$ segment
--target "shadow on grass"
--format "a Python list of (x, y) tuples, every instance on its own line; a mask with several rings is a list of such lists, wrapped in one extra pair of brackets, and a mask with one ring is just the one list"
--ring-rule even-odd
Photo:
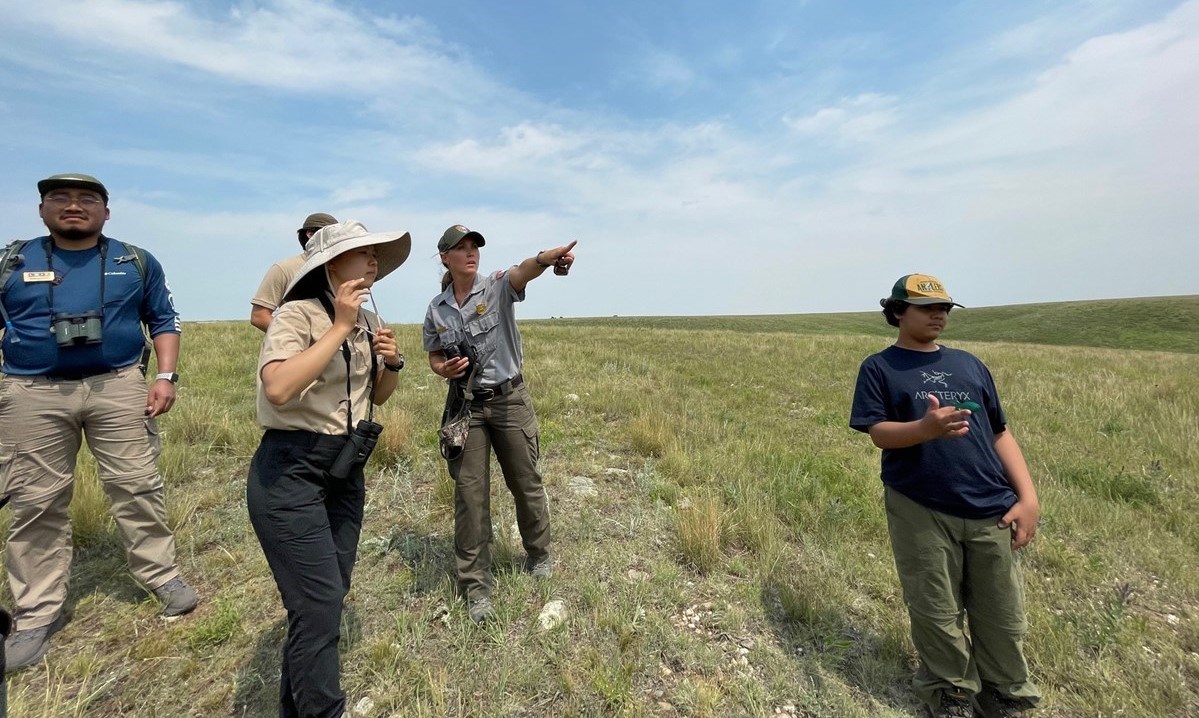
[(117, 530), (113, 527), (104, 533), (89, 537), (86, 543), (74, 548), (70, 572), (70, 588), (63, 610), (68, 618), (74, 615), (76, 605), (84, 598), (93, 594), (105, 595), (121, 603), (136, 604), (147, 600), (149, 594), (148, 589), (141, 586), (131, 577), (124, 547)]
[[(273, 718), (279, 714), (279, 688), (281, 672), (281, 657), (287, 631), (287, 618), (280, 618), (266, 631), (260, 635), (250, 658), (236, 671), (232, 715), (241, 718)], [(352, 606), (345, 605), (341, 621), (341, 637), (339, 643), (339, 654), (343, 655), (362, 638), (362, 621)]]
[(232, 715), (241, 718), (273, 718), (279, 714), (279, 688), (281, 665), (281, 653), (286, 634), (286, 618), (280, 618), (267, 630), (260, 635), (250, 659), (237, 670), (234, 681), (235, 688)]
[(892, 709), (917, 715), (921, 705), (908, 688), (911, 671), (904, 641), (895, 637), (883, 635), (859, 625), (818, 586), (805, 584), (801, 571), (798, 575), (769, 579), (762, 584), (761, 598), (778, 643), (800, 663), (827, 671), (840, 675), (844, 683), (860, 691), (871, 699)]
[(364, 541), (360, 547), (358, 565), (355, 571), (355, 577), (363, 570), (376, 572), (394, 570), (397, 563), (402, 564), (412, 577), (405, 587), (405, 592), (415, 596), (424, 596), (440, 592), (448, 579), (452, 583), (456, 583), (457, 578), (453, 538), (418, 534), (396, 526), (389, 534)]

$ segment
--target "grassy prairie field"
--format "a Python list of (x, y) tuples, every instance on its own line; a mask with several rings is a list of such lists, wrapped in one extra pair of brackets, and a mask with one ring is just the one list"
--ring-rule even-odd
[[(523, 323), (527, 376), (537, 407), (559, 568), (546, 584), (517, 571), (521, 553), (511, 502), (496, 469), (494, 495), (498, 622), (475, 627), (453, 593), (452, 487), (434, 442), (445, 386), (425, 366), (415, 325), (396, 328), (410, 364), (381, 420), (388, 428), (369, 467), (366, 519), (343, 629), (343, 683), (356, 716), (913, 716), (918, 708), (906, 686), (915, 661), (886, 532), (876, 448), (846, 425), (857, 365), (892, 337), (880, 315), (549, 320)], [(1030, 623), (1028, 655), (1046, 698), (1039, 716), (1199, 716), (1199, 402), (1199, 296), (955, 311), (944, 341), (976, 353), (991, 367), (1041, 494), (1042, 532), (1023, 556)], [(166, 623), (126, 571), (119, 541), (89, 459), (83, 459), (73, 507), (76, 551), (68, 622), (43, 663), (10, 678), (11, 715), (26, 718), (85, 716), (273, 716), (284, 625), (281, 603), (245, 514), (245, 472), (259, 435), (254, 422), (253, 372), (260, 334), (244, 322), (186, 326), (179, 403), (163, 422), (162, 465), (182, 569), (204, 598), (194, 615)], [(552, 598), (565, 601), (569, 618), (557, 629), (540, 630), (537, 615)]]

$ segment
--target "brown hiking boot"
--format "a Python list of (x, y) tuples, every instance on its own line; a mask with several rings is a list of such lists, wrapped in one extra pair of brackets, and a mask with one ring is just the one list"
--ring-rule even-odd
[(935, 709), (927, 707), (927, 715), (931, 718), (976, 718), (974, 706), (968, 693), (958, 690), (947, 690), (942, 692), (939, 702), (939, 706)]
[(980, 715), (984, 718), (1027, 718), (1030, 714), (1031, 706), (1023, 699), (1013, 698), (1002, 695), (992, 689), (985, 689), (978, 695), (978, 700), (981, 711)]

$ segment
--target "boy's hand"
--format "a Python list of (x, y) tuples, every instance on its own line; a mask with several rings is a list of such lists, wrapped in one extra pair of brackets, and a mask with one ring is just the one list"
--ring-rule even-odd
[(1013, 550), (1019, 550), (1026, 546), (1035, 536), (1039, 521), (1039, 506), (1034, 502), (1017, 501), (1003, 516), (998, 523), (998, 528), (1003, 529), (1011, 528)]
[(934, 394), (928, 394), (929, 405), (925, 415), (921, 420), (924, 435), (930, 440), (948, 437), (956, 437), (966, 435), (969, 430), (968, 418), (972, 412), (965, 409), (958, 409), (952, 406), (941, 407), (939, 400)]

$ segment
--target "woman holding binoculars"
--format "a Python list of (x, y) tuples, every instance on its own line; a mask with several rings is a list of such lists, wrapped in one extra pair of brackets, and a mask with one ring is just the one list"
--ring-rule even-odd
[(305, 262), (292, 281), (266, 333), (259, 358), (257, 414), (265, 433), (250, 465), (247, 492), (250, 519), (287, 609), (288, 631), (282, 657), (280, 717), (342, 716), (346, 699), (340, 688), (338, 648), (343, 599), (348, 592), (363, 518), (365, 492), (363, 466), (382, 427), (372, 421), (374, 406), (384, 403), (394, 391), (403, 362), (392, 330), (382, 327), (376, 314), (365, 308), (373, 284), (402, 265), (411, 250), (409, 233), (370, 233), (358, 221), (327, 225), (314, 234), (305, 247)]
[(485, 243), (484, 236), (459, 224), (446, 229), (438, 244), (441, 262), (447, 270), (442, 280), (442, 292), (430, 302), (423, 328), (423, 344), (434, 372), (450, 381), (447, 409), (469, 403), (469, 428), (463, 445), (442, 449), (455, 485), (455, 549), (459, 591), (467, 601), (469, 617), (477, 623), (495, 618), (490, 598), (494, 583), (491, 567), (490, 455), (493, 448), (516, 506), (517, 522), (526, 554), (524, 569), (537, 578), (548, 578), (552, 571), (548, 505), (539, 468), (538, 423), (522, 373), (521, 339), (515, 322), (514, 303), (523, 300), (526, 285), (552, 266), (556, 274), (566, 275), (574, 260), (573, 243), (543, 251), (506, 270), (487, 275), (478, 273), (479, 250)]

